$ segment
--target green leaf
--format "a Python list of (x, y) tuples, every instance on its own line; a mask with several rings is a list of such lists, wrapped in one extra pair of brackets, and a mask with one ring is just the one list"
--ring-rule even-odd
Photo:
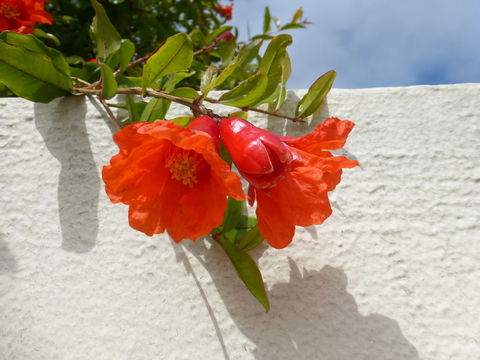
[(108, 65), (104, 64), (100, 64), (101, 70), (101, 77), (103, 85), (102, 92), (102, 98), (107, 99), (109, 99), (115, 96), (118, 87), (112, 70)]
[(251, 250), (256, 247), (262, 243), (264, 239), (260, 233), (257, 225), (253, 226), (248, 232), (246, 232), (240, 240), (238, 244), (239, 248), (245, 251), (247, 251)]
[(268, 6), (265, 7), (264, 16), (263, 29), (263, 33), (268, 33), (271, 29), (271, 17), (270, 13), (269, 8)]
[(122, 72), (126, 70), (135, 52), (135, 45), (130, 40), (126, 39), (122, 39), (120, 48), (119, 52), (119, 56), (120, 68)]
[(54, 35), (50, 33), (46, 33), (46, 32), (38, 28), (34, 29), (34, 36), (38, 38), (42, 38), (51, 41), (55, 46), (60, 47), (61, 45), (61, 43), (59, 39)]
[(237, 57), (238, 60), (235, 62), (237, 63), (239, 67), (244, 67), (250, 63), (258, 54), (260, 48), (263, 42), (264, 41), (260, 39), (256, 39), (241, 48)]
[[(269, 44), (259, 65), (259, 69), (264, 71), (268, 77), (268, 83), (264, 93), (260, 99), (266, 99), (274, 94), (282, 78), (284, 58), (287, 56), (286, 47), (292, 43), (292, 39), (290, 35), (286, 34), (282, 34), (275, 37)], [(259, 103), (265, 102), (264, 100)]]
[(14, 33), (12, 32), (4, 32), (0, 34), (0, 81), (6, 86), (16, 95), (32, 101), (47, 103), (57, 97), (67, 95), (72, 86), (69, 67), (65, 59), (60, 52), (48, 47), (33, 36)]
[(195, 89), (187, 87), (180, 87), (182, 88), (177, 88), (171, 91), (170, 92), (171, 95), (191, 100), (195, 100), (199, 95)]
[(121, 37), (110, 21), (102, 5), (96, 0), (91, 0), (91, 4), (95, 11), (95, 16), (91, 27), (93, 39), (96, 45), (97, 57), (104, 62), (106, 61), (107, 57), (117, 51), (121, 45)]
[(248, 216), (246, 215), (242, 215), (237, 225), (237, 228), (250, 229), (258, 224), (258, 222), (257, 218)]
[(227, 232), (235, 228), (240, 220), (245, 203), (241, 200), (237, 200), (233, 198), (229, 197), (228, 199), (228, 203), (223, 222), (223, 232)]
[(202, 76), (201, 80), (200, 89), (200, 90), (204, 96), (206, 96), (213, 86), (210, 86), (216, 77), (217, 73), (217, 69), (214, 65), (209, 65)]
[(283, 31), (284, 30), (294, 29), (305, 28), (305, 25), (300, 24), (296, 24), (290, 23), (281, 27), (279, 30)]
[(10, 97), (15, 95), (4, 85), (5, 84), (0, 83), (0, 97)]
[(266, 89), (268, 83), (268, 79), (267, 75), (263, 72), (259, 72), (252, 76), (241, 82), (238, 86), (231, 90), (223, 94), (220, 98), (221, 102), (227, 105), (239, 107), (244, 107), (253, 104), (257, 103), (262, 97)]
[(328, 93), (332, 86), (336, 76), (336, 71), (331, 70), (319, 77), (310, 87), (308, 91), (302, 99), (298, 103), (296, 109), (296, 116), (300, 118), (304, 118), (314, 113), (321, 105), (325, 97)]
[(156, 98), (152, 98), (147, 104), (140, 117), (139, 121), (148, 122), (152, 122), (159, 119), (164, 119), (166, 114), (167, 113), (171, 103), (170, 101), (163, 99)]
[(275, 59), (283, 54), (287, 46), (292, 45), (292, 37), (287, 34), (280, 34), (271, 40), (259, 65), (259, 69), (265, 71), (265, 73), (269, 74), (271, 68), (274, 63)]
[(229, 114), (228, 117), (231, 118), (235, 117), (240, 118), (247, 120), (248, 120), (248, 112), (242, 111), (237, 111)]
[(156, 80), (165, 75), (190, 69), (193, 57), (193, 53), (191, 41), (188, 35), (184, 33), (180, 33), (168, 38), (164, 44), (148, 59), (144, 67), (142, 88), (145, 89), (154, 85)]
[(179, 125), (184, 127), (188, 125), (193, 118), (194, 117), (188, 116), (184, 116), (182, 117), (178, 117), (170, 119), (169, 120)]
[(257, 35), (251, 38), (251, 40), (269, 40), (273, 39), (273, 36), (264, 34), (260, 34), (262, 35)]
[(147, 103), (141, 101), (139, 102), (135, 102), (134, 100), (134, 96), (130, 94), (126, 94), (125, 97), (129, 115), (129, 122), (131, 122), (140, 121), (140, 117), (146, 107)]
[(292, 23), (296, 23), (300, 20), (302, 19), (303, 15), (303, 9), (301, 6), (294, 14), (292, 18)]
[(239, 276), (253, 296), (254, 296), (265, 309), (268, 312), (270, 308), (268, 297), (264, 285), (262, 276), (257, 266), (251, 257), (245, 252), (239, 248), (230, 241), (226, 239), (220, 238), (218, 242), (224, 250), (234, 266)]
[(117, 75), (116, 78), (119, 87), (140, 87), (143, 80), (139, 77), (132, 77), (121, 75)]
[(235, 63), (228, 65), (218, 76), (211, 81), (209, 85), (205, 88), (206, 93), (219, 86), (227, 80), (233, 73), (237, 67), (237, 66), (238, 65)]

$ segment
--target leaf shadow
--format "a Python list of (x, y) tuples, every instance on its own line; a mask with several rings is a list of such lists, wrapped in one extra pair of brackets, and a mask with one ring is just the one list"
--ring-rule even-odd
[(62, 234), (62, 249), (71, 252), (82, 253), (90, 251), (95, 245), (98, 232), (98, 222), (97, 213), (99, 193), (101, 183), (88, 138), (85, 121), (87, 108), (84, 97), (78, 97), (71, 96), (59, 99), (47, 104), (35, 103), (34, 107), (36, 127), (43, 138), (46, 146), (50, 152), (61, 164), (58, 182), (58, 203), (59, 217)]
[[(239, 280), (227, 258), (216, 245), (208, 249), (197, 244), (186, 246), (187, 251), (200, 260), (209, 273), (234, 323), (253, 345), (249, 351), (256, 359), (287, 359), (364, 360), (378, 359), (393, 360), (415, 360), (419, 359), (417, 350), (405, 337), (396, 321), (380, 314), (373, 313), (365, 316), (360, 313), (355, 299), (347, 290), (347, 278), (344, 270), (327, 265), (319, 270), (300, 270), (294, 261), (289, 258), (290, 278), (287, 282), (276, 283), (268, 290), (272, 310), (266, 314)], [(265, 251), (266, 247), (253, 251), (253, 257), (258, 258)]]
[(9, 249), (6, 242), (3, 239), (5, 235), (2, 233), (0, 233), (0, 274), (10, 273), (14, 273), (17, 272), (17, 263), (13, 255)]

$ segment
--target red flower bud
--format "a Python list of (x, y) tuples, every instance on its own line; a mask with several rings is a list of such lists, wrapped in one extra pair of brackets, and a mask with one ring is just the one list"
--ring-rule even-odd
[(220, 135), (225, 146), (237, 168), (245, 179), (253, 186), (260, 189), (269, 188), (275, 185), (278, 180), (282, 178), (284, 173), (290, 170), (294, 155), (290, 148), (283, 143), (278, 136), (268, 131), (256, 127), (244, 119), (238, 118), (223, 119), (220, 123)]
[(230, 31), (226, 31), (224, 32), (215, 38), (215, 41), (218, 42), (222, 40), (229, 41), (233, 39), (234, 37), (234, 36)]
[(339, 149), (344, 145), (348, 135), (354, 125), (352, 122), (329, 117), (323, 124), (317, 126), (311, 133), (301, 137), (279, 137), (266, 130), (259, 129), (243, 119), (233, 118), (220, 121), (220, 136), (238, 170), (250, 184), (248, 195), (250, 205), (257, 201), (256, 211), (259, 230), (270, 245), (276, 248), (283, 248), (291, 242), (297, 225), (302, 226), (319, 225), (332, 214), (327, 192), (334, 189), (340, 181), (343, 168), (351, 168), (358, 165), (357, 161), (348, 159), (342, 156), (335, 156), (326, 149)]
[(218, 122), (208, 116), (203, 116), (198, 118), (193, 119), (187, 127), (187, 128), (204, 132), (211, 136), (211, 137), (214, 142), (217, 152), (219, 152), (219, 129)]

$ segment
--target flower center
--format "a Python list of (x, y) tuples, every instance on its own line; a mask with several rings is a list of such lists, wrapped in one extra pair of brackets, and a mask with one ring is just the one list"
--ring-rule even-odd
[(181, 150), (180, 152), (174, 153), (171, 157), (167, 159), (166, 166), (169, 170), (172, 178), (181, 182), (187, 186), (192, 187), (198, 182), (199, 168), (201, 160), (200, 156), (193, 151), (189, 150)]
[(0, 5), (0, 15), (7, 19), (14, 18), (16, 18), (20, 16), (20, 12), (18, 10), (14, 5), (10, 4), (3, 3), (1, 4)]

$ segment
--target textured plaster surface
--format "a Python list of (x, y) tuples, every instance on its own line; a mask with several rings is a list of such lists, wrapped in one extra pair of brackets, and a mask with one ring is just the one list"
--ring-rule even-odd
[[(474, 360), (480, 357), (480, 84), (356, 90), (333, 90), (321, 111), (307, 124), (291, 124), (275, 118), (254, 117), (255, 122), (279, 133), (304, 134), (329, 115), (353, 120), (357, 124), (345, 148), (349, 155), (361, 161), (361, 168), (344, 171), (342, 183), (332, 197), (335, 212), (322, 226), (299, 229), (292, 245), (280, 251), (263, 246), (252, 251), (263, 273), (271, 301), (271, 311), (267, 315), (244, 288), (222, 250), (202, 239), (176, 245), (166, 236), (147, 237), (128, 228), (127, 206), (110, 204), (105, 194), (99, 171), (117, 151), (105, 115), (87, 98), (62, 98), (44, 106), (17, 99), (0, 99), (0, 359), (311, 359)], [(293, 111), (294, 102), (304, 91), (291, 92), (285, 111)], [(171, 116), (179, 116), (186, 110), (176, 107)]]

